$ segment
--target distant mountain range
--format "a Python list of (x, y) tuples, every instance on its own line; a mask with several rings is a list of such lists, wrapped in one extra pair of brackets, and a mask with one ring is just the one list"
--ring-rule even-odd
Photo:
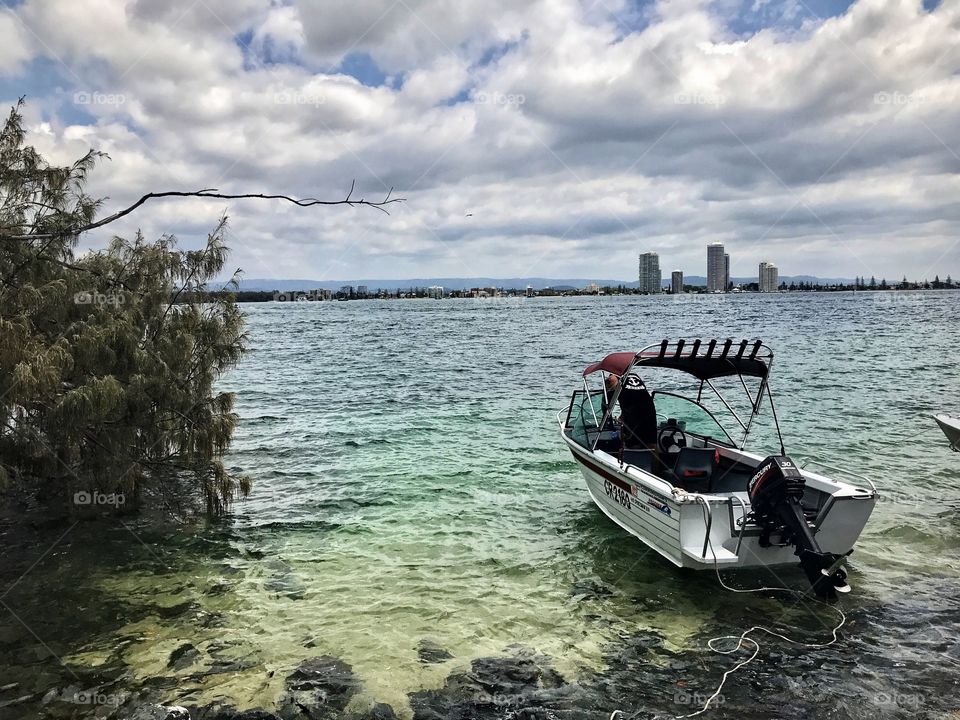
[[(558, 290), (581, 289), (594, 282), (601, 287), (610, 286), (638, 287), (638, 281), (603, 279), (530, 277), (510, 278), (475, 277), (471, 278), (441, 278), (383, 279), (326, 280), (253, 278), (240, 281), (240, 289), (244, 291), (299, 291), (321, 288), (335, 291), (344, 286), (365, 286), (372, 292), (378, 289), (406, 289), (441, 285), (447, 290), (465, 290), (477, 287), (494, 287), (504, 289), (523, 289), (531, 285), (534, 289), (553, 288)], [(793, 276), (781, 276), (779, 281), (787, 283), (852, 284), (855, 280), (847, 278), (821, 278), (805, 275)], [(706, 286), (706, 278), (702, 276), (685, 276), (684, 284), (695, 286)], [(757, 276), (730, 278), (736, 284), (757, 283)], [(662, 282), (664, 287), (670, 287), (669, 277)]]

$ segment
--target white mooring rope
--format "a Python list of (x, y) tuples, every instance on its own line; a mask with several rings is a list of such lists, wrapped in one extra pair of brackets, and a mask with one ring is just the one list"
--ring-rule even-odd
[[(727, 635), (710, 638), (707, 642), (707, 647), (718, 654), (729, 655), (737, 651), (746, 640), (754, 646), (751, 656), (725, 671), (717, 688), (707, 699), (701, 709), (685, 715), (675, 716), (675, 720), (680, 720), (697, 716), (707, 712), (711, 704), (720, 694), (729, 676), (746, 666), (756, 658), (760, 650), (760, 643), (748, 636), (755, 632), (763, 632), (795, 645), (811, 648), (826, 648), (838, 641), (837, 633), (846, 621), (846, 617), (839, 605), (829, 606), (839, 614), (840, 622), (831, 630), (832, 639), (824, 643), (807, 643), (796, 640), (757, 624), (738, 635)], [(739, 589), (728, 586), (721, 577), (716, 555), (712, 545), (712, 539), (708, 538), (708, 545), (713, 556), (716, 575), (720, 585), (731, 592), (740, 593), (769, 592), (786, 592), (803, 598), (808, 594), (791, 588), (762, 586), (757, 588)], [(714, 644), (725, 640), (735, 640), (736, 644), (726, 650), (718, 648)], [(611, 714), (609, 720), (615, 720), (622, 716), (628, 720), (637, 714), (628, 717), (622, 710), (616, 709)]]

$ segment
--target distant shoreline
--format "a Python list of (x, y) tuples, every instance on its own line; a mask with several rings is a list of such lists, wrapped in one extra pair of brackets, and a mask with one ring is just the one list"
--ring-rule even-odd
[(479, 293), (455, 290), (441, 296), (428, 294), (426, 287), (421, 291), (378, 291), (361, 296), (339, 297), (333, 293), (328, 296), (319, 296), (308, 291), (215, 291), (199, 295), (179, 297), (178, 302), (187, 303), (231, 296), (238, 303), (269, 303), (288, 304), (298, 302), (348, 302), (382, 300), (471, 300), (477, 301), (520, 300), (544, 298), (594, 297), (650, 296), (673, 299), (712, 298), (723, 298), (750, 295), (774, 296), (819, 293), (862, 293), (899, 295), (912, 293), (960, 290), (960, 284), (944, 285), (940, 287), (893, 287), (879, 288), (842, 286), (783, 289), (774, 293), (762, 293), (758, 291), (739, 289), (722, 293), (709, 293), (702, 289), (675, 294), (668, 291), (657, 294), (641, 293), (629, 287), (621, 291), (611, 287), (608, 291), (590, 292), (582, 290), (539, 290), (530, 295), (520, 290), (504, 290), (491, 293), (489, 287)]

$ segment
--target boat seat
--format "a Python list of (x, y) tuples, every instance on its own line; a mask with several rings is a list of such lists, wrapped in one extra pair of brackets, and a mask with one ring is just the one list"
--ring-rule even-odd
[(638, 376), (632, 374), (622, 380), (623, 386), (618, 397), (618, 402), (621, 411), (620, 420), (623, 431), (623, 444), (626, 449), (655, 449), (657, 445), (657, 416), (653, 399), (642, 381)]
[(715, 449), (702, 448), (682, 447), (677, 455), (673, 468), (673, 473), (676, 478), (675, 484), (683, 485), (692, 481), (698, 482), (705, 482), (709, 491), (712, 478), (716, 454)]
[(649, 450), (638, 450), (633, 449), (629, 450), (623, 450), (622, 456), (624, 462), (647, 472), (653, 472), (655, 459), (653, 451)]

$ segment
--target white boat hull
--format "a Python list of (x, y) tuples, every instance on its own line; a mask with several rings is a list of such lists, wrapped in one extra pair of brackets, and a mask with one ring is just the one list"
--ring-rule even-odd
[(953, 450), (960, 451), (960, 419), (943, 414), (934, 415), (934, 418), (948, 439)]
[[(759, 529), (749, 524), (741, 535), (740, 522), (750, 508), (747, 492), (712, 495), (701, 495), (671, 492), (667, 484), (655, 476), (631, 466), (623, 466), (613, 457), (601, 451), (592, 452), (578, 445), (564, 435), (583, 476), (592, 499), (605, 515), (676, 566), (697, 569), (712, 569), (717, 566), (747, 568), (798, 564), (798, 559), (792, 546), (761, 547)], [(816, 519), (816, 536), (822, 550), (842, 555), (852, 549), (871, 513), (876, 501), (876, 492), (834, 483), (837, 488)], [(803, 471), (808, 483), (814, 484), (827, 478)], [(763, 459), (738, 450), (725, 450), (745, 458), (752, 457), (759, 461)]]

